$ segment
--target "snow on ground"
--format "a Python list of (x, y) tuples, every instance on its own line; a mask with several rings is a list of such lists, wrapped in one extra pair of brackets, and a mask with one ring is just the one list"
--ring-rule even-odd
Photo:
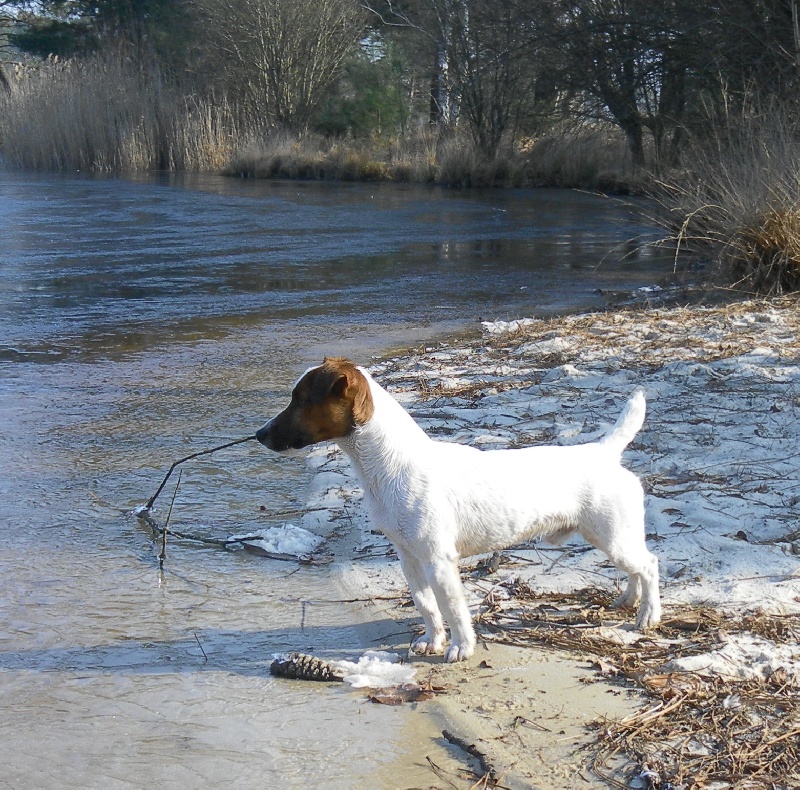
[(666, 664), (665, 669), (685, 671), (708, 676), (717, 676), (732, 680), (765, 680), (780, 669), (784, 669), (789, 675), (800, 678), (800, 646), (787, 644), (783, 645), (776, 645), (769, 640), (749, 634), (739, 634), (728, 637), (721, 648), (704, 654), (684, 657), (672, 660)]
[[(800, 487), (800, 304), (789, 299), (706, 308), (663, 308), (504, 323), (484, 323), (482, 337), (375, 364), (370, 370), (433, 437), (488, 449), (543, 444), (570, 444), (594, 440), (613, 424), (634, 387), (645, 388), (649, 412), (643, 430), (624, 454), (623, 463), (642, 478), (646, 491), (648, 545), (660, 558), (663, 599), (670, 604), (702, 603), (739, 614), (756, 609), (774, 613), (800, 612), (800, 526), (797, 522)], [(385, 538), (373, 533), (360, 504), (360, 489), (343, 456), (330, 445), (313, 450), (309, 460), (317, 471), (308, 507), (321, 508), (338, 530), (358, 530), (352, 561), (341, 566), (349, 582), (371, 596), (405, 585)], [(557, 548), (534, 542), (507, 552), (526, 561), (514, 567), (513, 574), (542, 590), (571, 591), (590, 586), (613, 589), (624, 581), (599, 552), (577, 539)], [(472, 590), (476, 606), (486, 588)]]

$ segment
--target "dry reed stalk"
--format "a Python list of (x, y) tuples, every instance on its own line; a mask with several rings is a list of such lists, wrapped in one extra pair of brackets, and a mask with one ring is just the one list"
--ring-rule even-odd
[(670, 232), (670, 239), (676, 246), (715, 260), (717, 279), (736, 288), (753, 293), (781, 294), (800, 290), (800, 223), (798, 219), (800, 159), (796, 120), (782, 112), (766, 111), (728, 119), (704, 141), (695, 143), (684, 157), (687, 167), (672, 174), (669, 179), (656, 183), (656, 196), (665, 211), (659, 219)]
[(154, 62), (147, 62), (123, 52), (105, 52), (84, 60), (59, 61), (49, 60), (35, 67), (18, 70), (7, 91), (0, 94), (0, 136), (3, 156), (7, 163), (25, 169), (66, 169), (90, 171), (124, 171), (162, 169), (183, 169), (206, 170), (219, 168), (233, 153), (233, 140), (240, 136), (232, 110), (226, 103), (201, 100), (176, 82), (166, 79)]

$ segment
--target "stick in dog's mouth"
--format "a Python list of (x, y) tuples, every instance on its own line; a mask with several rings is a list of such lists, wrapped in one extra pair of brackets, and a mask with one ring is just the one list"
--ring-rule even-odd
[(143, 512), (151, 510), (156, 499), (162, 491), (171, 475), (177, 466), (185, 462), (201, 456), (209, 454), (249, 441), (257, 439), (255, 434), (228, 442), (222, 445), (196, 452), (186, 456), (174, 462), (166, 474), (156, 492), (147, 502), (143, 507), (137, 508), (135, 512)]

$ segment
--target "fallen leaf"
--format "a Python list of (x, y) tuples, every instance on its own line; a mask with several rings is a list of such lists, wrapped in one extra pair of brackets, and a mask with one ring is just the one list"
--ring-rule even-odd
[(621, 671), (614, 663), (602, 658), (593, 663), (593, 667), (599, 671), (603, 675), (610, 675), (612, 676), (617, 674)]
[(433, 698), (437, 691), (432, 687), (424, 687), (414, 683), (407, 684), (379, 689), (367, 696), (371, 701), (375, 703), (395, 706), (410, 702), (425, 701)]

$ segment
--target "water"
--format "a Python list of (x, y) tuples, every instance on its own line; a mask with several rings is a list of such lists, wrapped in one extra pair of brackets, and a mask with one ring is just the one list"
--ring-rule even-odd
[[(172, 543), (163, 577), (148, 532), (123, 512), (150, 497), (172, 459), (251, 432), (279, 407), (297, 375), (326, 354), (346, 354), (366, 363), (372, 356), (475, 327), (478, 319), (515, 317), (602, 304), (606, 291), (652, 284), (671, 264), (639, 245), (653, 234), (633, 210), (616, 202), (577, 193), (534, 191), (455, 192), (431, 188), (240, 181), (209, 176), (128, 180), (0, 174), (0, 588), (4, 616), (0, 626), (0, 781), (12, 788), (142, 787), (149, 783), (185, 788), (246, 787), (404, 787), (433, 781), (423, 758), (437, 754), (434, 725), (417, 712), (362, 704), (360, 696), (342, 689), (273, 680), (266, 671), (274, 652), (299, 649), (335, 657), (383, 642), (396, 647), (408, 643), (395, 622), (367, 604), (339, 604), (335, 568), (303, 568), (193, 544)], [(175, 506), (172, 527), (219, 538), (268, 524), (268, 513), (302, 507), (306, 469), (248, 444), (196, 461), (186, 472)]]

